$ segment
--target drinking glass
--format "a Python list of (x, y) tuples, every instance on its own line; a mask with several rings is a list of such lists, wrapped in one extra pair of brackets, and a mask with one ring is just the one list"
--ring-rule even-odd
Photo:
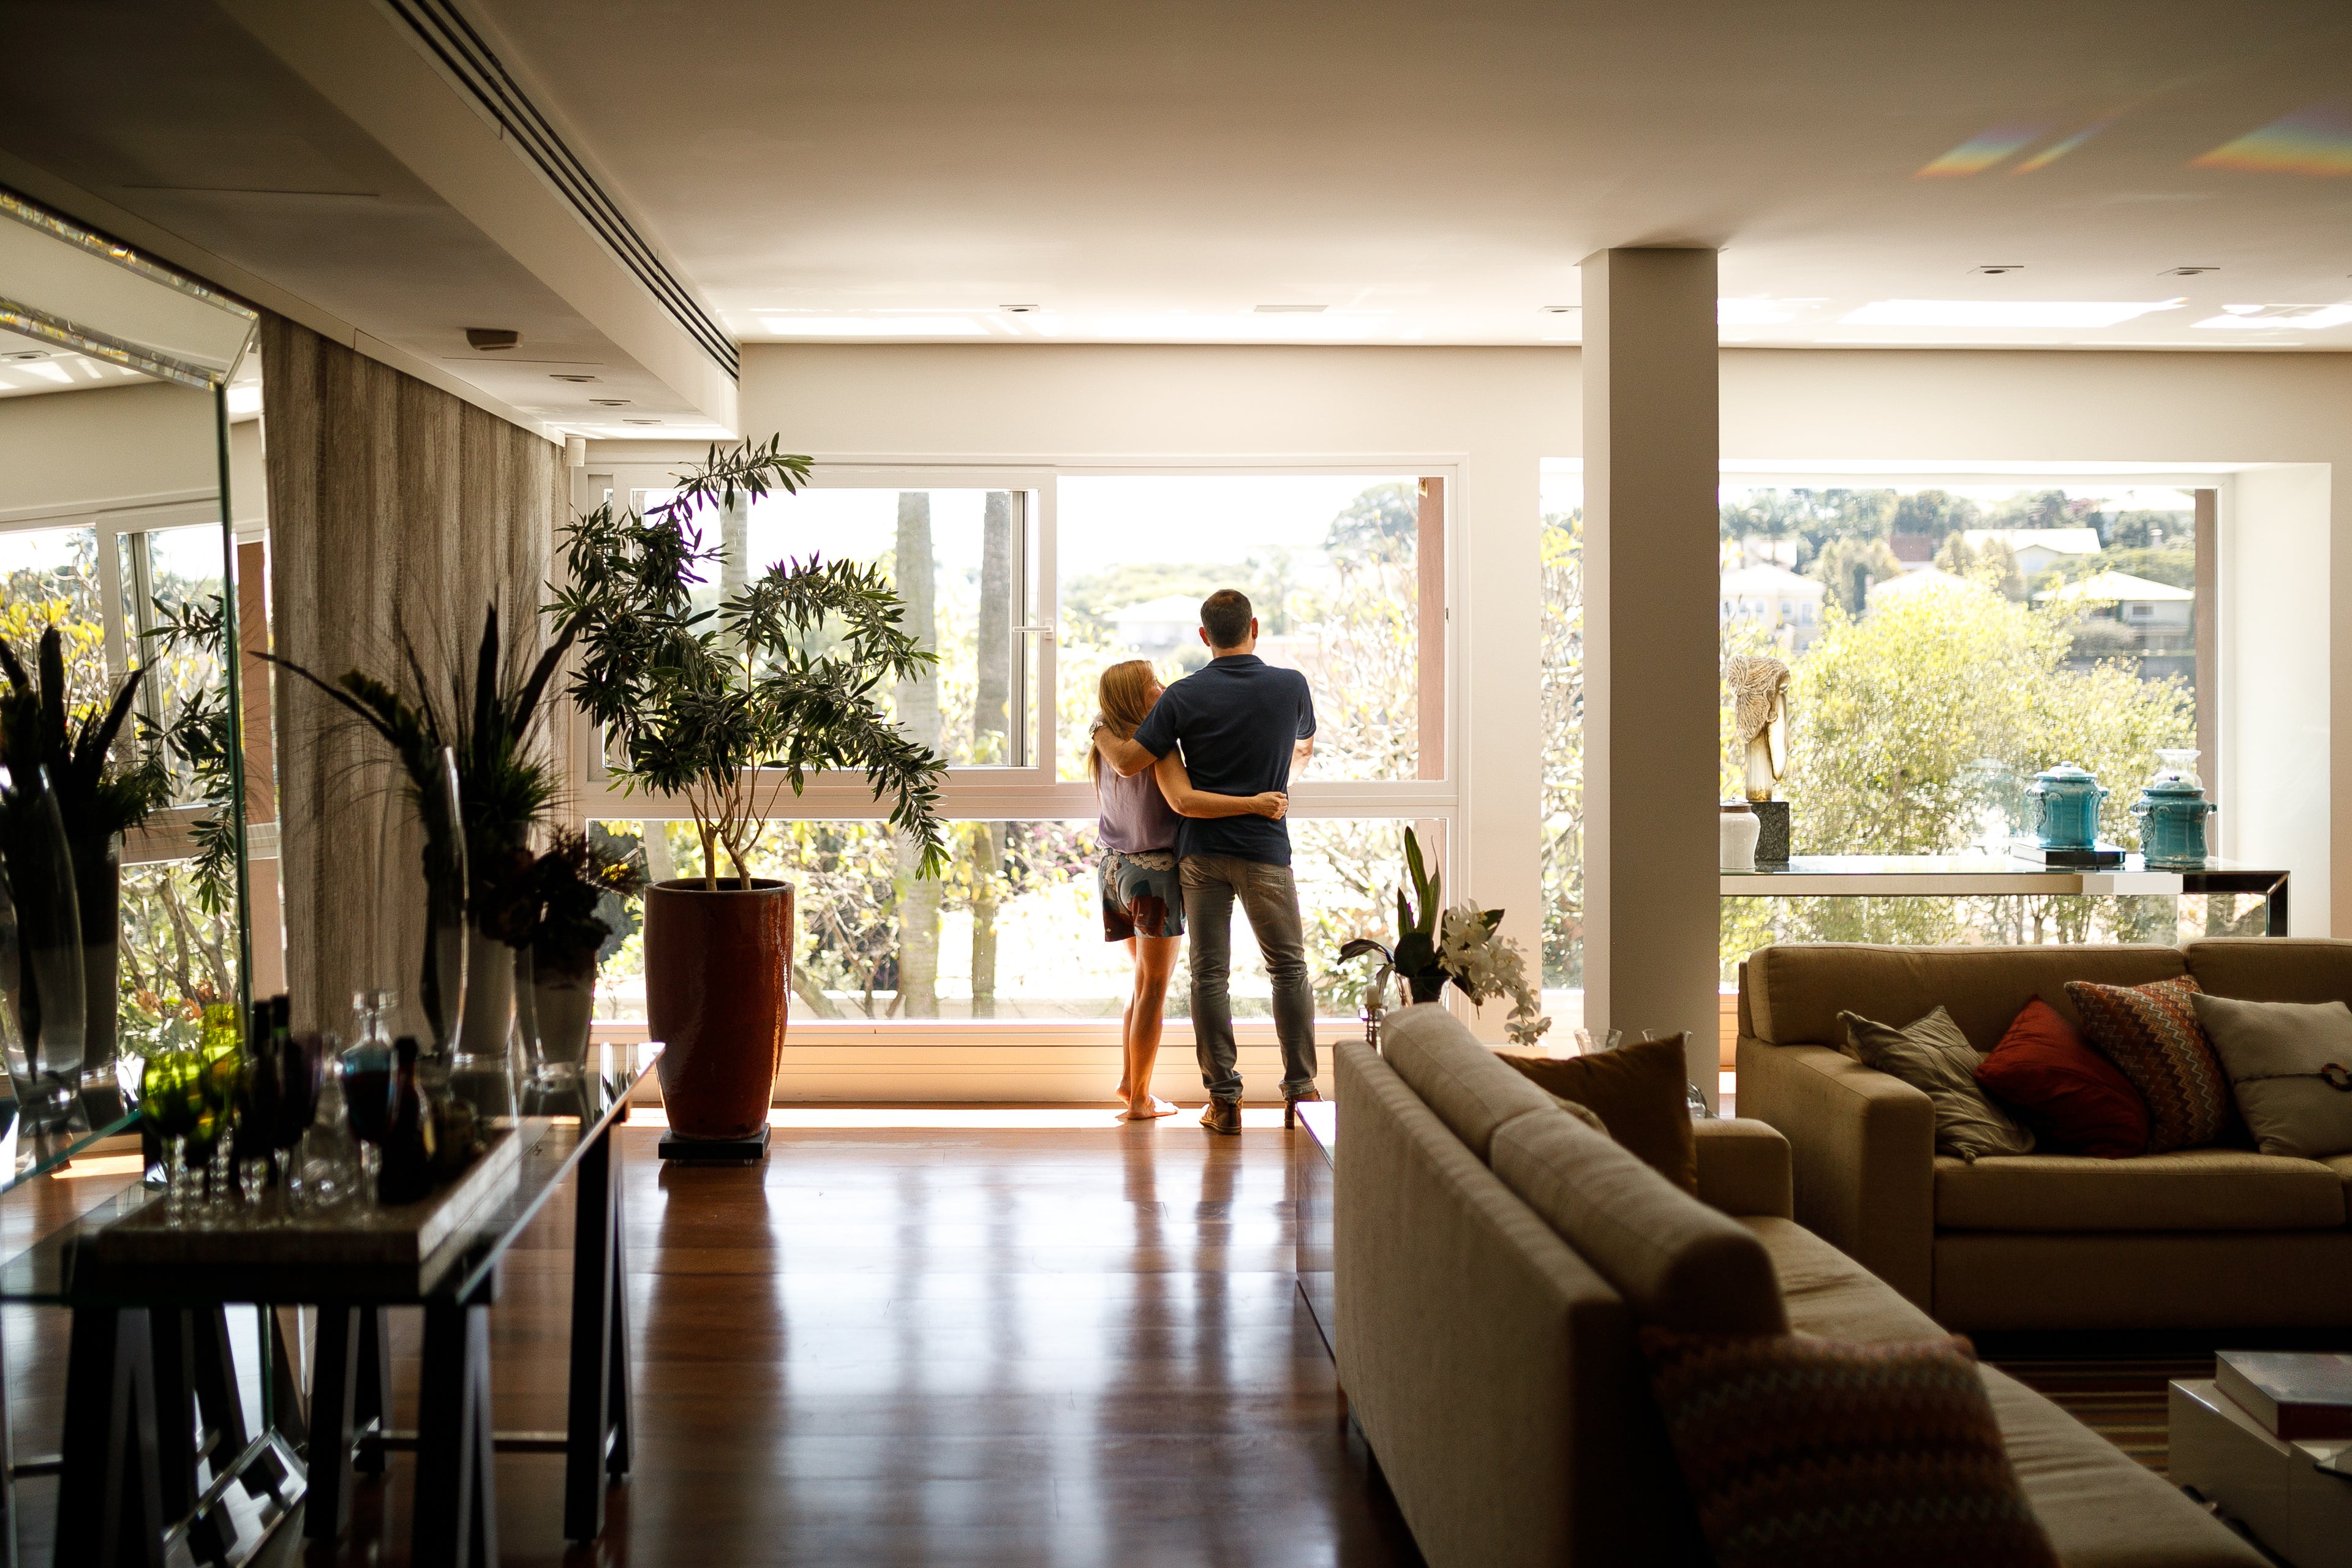
[(148, 1057), (140, 1087), (140, 1109), (143, 1119), (152, 1127), (166, 1150), (166, 1225), (175, 1229), (184, 1226), (191, 1178), (188, 1162), (188, 1141), (196, 1125), (205, 1067), (199, 1053), (188, 1048), (160, 1048)]
[(279, 1179), (281, 1223), (289, 1223), (296, 1212), (300, 1190), (299, 1150), (319, 1110), (323, 1068), (323, 1043), (320, 1037), (286, 1035), (275, 1041), (278, 1081), (276, 1113), (270, 1124), (268, 1142), (274, 1155)]

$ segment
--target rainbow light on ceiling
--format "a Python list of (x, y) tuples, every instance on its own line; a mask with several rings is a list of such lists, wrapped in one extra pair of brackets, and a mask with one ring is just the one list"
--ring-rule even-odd
[(1967, 177), (1979, 174), (2009, 157), (2044, 134), (2048, 126), (2011, 124), (1990, 127), (1916, 171), (1914, 178), (1942, 178)]
[(2283, 118), (2191, 160), (2189, 166), (2245, 172), (2286, 173), (2327, 176), (2352, 175), (2352, 110), (2338, 103), (2312, 106)]
[(2110, 125), (2116, 117), (2110, 114), (2023, 160), (2011, 171), (2011, 174), (2027, 174), (2048, 166), (2080, 147)]

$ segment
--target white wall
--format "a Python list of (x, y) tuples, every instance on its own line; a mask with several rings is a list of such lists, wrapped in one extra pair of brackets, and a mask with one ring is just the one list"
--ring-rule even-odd
[(2225, 499), (2219, 573), (2223, 647), (2221, 852), (2230, 858), (2290, 869), (2290, 922), (2294, 935), (2329, 932), (2330, 768), (2331, 624), (2329, 592), (2331, 475), (2326, 465), (2302, 464), (2248, 469), (2235, 476)]
[(0, 398), (0, 517), (217, 489), (219, 471), (213, 394), (156, 383)]

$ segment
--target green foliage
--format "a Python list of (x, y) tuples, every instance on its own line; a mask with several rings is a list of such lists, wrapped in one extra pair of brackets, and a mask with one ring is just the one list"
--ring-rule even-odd
[(797, 489), (808, 479), (808, 459), (781, 453), (779, 437), (723, 451), (714, 446), (667, 501), (643, 514), (605, 505), (573, 522), (563, 533), (568, 582), (545, 609), (582, 649), (568, 695), (604, 731), (624, 786), (683, 795), (694, 815), (707, 887), (717, 887), (717, 853), (723, 847), (739, 879), (749, 885), (748, 859), (762, 831), (777, 784), (762, 800), (761, 772), (771, 769), (798, 795), (811, 769), (860, 770), (877, 798), (891, 797), (890, 824), (920, 846), (920, 873), (936, 877), (949, 859), (937, 799), (945, 763), (891, 723), (877, 690), (885, 683), (915, 679), (938, 658), (901, 625), (904, 606), (878, 563), (780, 561), (715, 610), (697, 610), (691, 590), (723, 552), (698, 548), (688, 530), (698, 510)]
[[(1338, 953), (1341, 963), (1377, 953), (1383, 961), (1374, 984), (1383, 983), (1391, 973), (1413, 982), (1444, 973), (1435, 940), (1442, 907), (1442, 873), (1428, 871), (1415, 832), (1408, 826), (1403, 836), (1407, 867), (1407, 884), (1395, 889), (1396, 934), (1392, 947), (1361, 935), (1344, 943)], [(1498, 923), (1501, 911), (1491, 911)]]
[(1936, 568), (1980, 584), (2013, 601), (2025, 598), (2027, 586), (2010, 544), (1999, 538), (1987, 539), (1980, 546), (1970, 547), (1963, 531), (1955, 531), (1945, 539), (1934, 560)]
[(19, 772), (36, 767), (44, 770), (58, 800), (68, 839), (79, 850), (101, 846), (114, 834), (139, 825), (160, 805), (166, 784), (151, 758), (127, 767), (116, 762), (111, 752), (136, 700), (144, 669), (132, 671), (102, 713), (84, 717), (78, 728), (71, 725), (63, 637), (54, 625), (41, 634), (37, 651), (37, 685), (5, 641), (0, 641), (0, 663), (11, 688), (0, 703), (0, 762)]
[(1390, 562), (1413, 559), (1418, 545), (1419, 498), (1406, 482), (1400, 480), (1370, 487), (1352, 499), (1333, 520), (1325, 541), (1325, 550), (1333, 556), (1352, 563)]
[[(1581, 984), (1583, 882), (1583, 753), (1581, 745), (1555, 743), (1544, 746), (1542, 792), (1543, 982), (1549, 985), (1574, 986)], [(1581, 736), (1583, 720), (1581, 510), (1546, 516), (1539, 540), (1541, 584), (1540, 697), (1542, 731), (1549, 737)]]
[(1830, 589), (1823, 607), (1834, 604), (1851, 616), (1860, 616), (1866, 607), (1866, 589), (1870, 583), (1888, 581), (1902, 574), (1902, 565), (1885, 538), (1839, 538), (1829, 542), (1812, 561), (1807, 574)]
[(593, 973), (599, 952), (614, 928), (601, 913), (609, 900), (628, 900), (642, 892), (646, 880), (639, 855), (578, 832), (558, 830), (547, 851), (535, 858), (528, 879), (530, 915), (527, 935), (538, 973), (580, 976)]
[[(1806, 854), (1937, 855), (1962, 850), (1977, 837), (1987, 798), (1982, 759), (1996, 759), (2017, 781), (2060, 762), (2074, 762), (2095, 773), (2111, 792), (2101, 809), (2101, 836), (2130, 848), (2137, 845), (2129, 806), (2159, 747), (2193, 745), (2193, 700), (2179, 681), (2144, 682), (2122, 662), (2074, 668), (2074, 631), (2069, 617), (2009, 602), (1983, 586), (1964, 584), (1886, 603), (1861, 620), (1832, 613), (1822, 638), (1792, 667), (1792, 756), (1782, 786)], [(1999, 940), (2084, 939), (2094, 919), (2143, 920), (2144, 910), (2111, 916), (2086, 899), (1726, 899), (1721, 918), (1726, 968), (1768, 941), (1950, 942), (1974, 930)]]

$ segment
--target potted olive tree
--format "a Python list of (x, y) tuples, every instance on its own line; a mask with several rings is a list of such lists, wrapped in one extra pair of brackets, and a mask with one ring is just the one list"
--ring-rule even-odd
[(606, 502), (564, 531), (565, 584), (547, 610), (579, 647), (569, 694), (602, 734), (606, 766), (629, 789), (667, 795), (686, 806), (700, 843), (701, 876), (656, 884), (646, 892), (644, 942), (649, 1030), (667, 1046), (658, 1066), (672, 1135), (689, 1142), (749, 1140), (763, 1130), (785, 1027), (793, 929), (792, 889), (782, 880), (752, 877), (750, 861), (784, 786), (799, 793), (810, 770), (858, 770), (889, 807), (890, 825), (921, 845), (921, 875), (938, 876), (948, 859), (937, 806), (943, 762), (895, 727), (875, 694), (884, 684), (914, 678), (937, 658), (901, 626), (903, 605), (880, 568), (842, 561), (780, 561), (714, 610), (694, 603), (695, 587), (718, 574), (723, 551), (701, 546), (697, 519), (806, 481), (809, 459), (782, 454), (777, 439), (710, 450), (667, 500), (643, 512)]

